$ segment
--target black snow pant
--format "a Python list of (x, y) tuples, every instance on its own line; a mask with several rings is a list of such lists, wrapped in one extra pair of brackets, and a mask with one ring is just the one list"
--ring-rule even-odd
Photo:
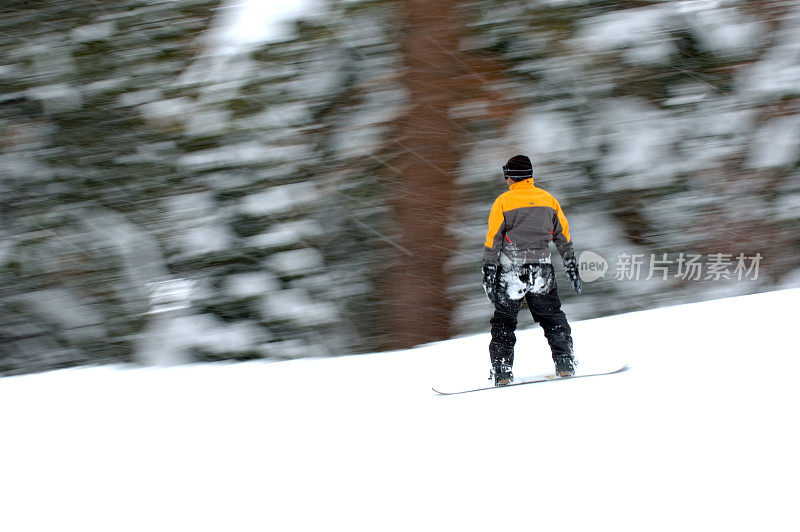
[[(573, 346), (570, 327), (565, 314), (561, 309), (561, 303), (558, 295), (554, 267), (550, 264), (525, 265), (521, 270), (512, 271), (505, 269), (501, 274), (495, 304), (495, 312), (491, 321), (491, 339), (489, 350), (493, 366), (501, 362), (513, 366), (514, 348), (516, 341), (515, 331), (518, 323), (517, 319), (523, 300), (527, 302), (534, 321), (540, 325), (549, 344), (553, 359), (562, 356), (572, 356)], [(510, 290), (519, 298), (515, 299), (509, 295)], [(519, 279), (519, 284), (515, 279), (508, 276), (513, 276)], [(509, 283), (514, 285), (509, 291)]]

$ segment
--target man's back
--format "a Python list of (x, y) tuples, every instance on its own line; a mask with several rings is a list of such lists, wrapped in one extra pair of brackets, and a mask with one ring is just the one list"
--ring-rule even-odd
[(549, 192), (535, 186), (532, 178), (510, 184), (510, 190), (500, 195), (496, 200), (492, 208), (489, 219), (489, 229), (486, 237), (484, 262), (492, 264), (499, 264), (503, 255), (514, 265), (546, 262), (550, 261), (549, 241), (553, 240), (563, 258), (567, 259), (573, 255), (568, 223), (558, 202)]

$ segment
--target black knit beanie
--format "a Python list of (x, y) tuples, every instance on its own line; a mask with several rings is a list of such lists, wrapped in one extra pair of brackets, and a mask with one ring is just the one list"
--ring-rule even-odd
[(516, 155), (508, 160), (505, 166), (503, 166), (504, 178), (509, 178), (515, 181), (520, 181), (534, 177), (533, 176), (532, 163), (528, 157), (523, 155)]

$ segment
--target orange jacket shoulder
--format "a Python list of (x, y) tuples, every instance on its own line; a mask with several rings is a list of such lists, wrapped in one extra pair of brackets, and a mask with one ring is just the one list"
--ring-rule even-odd
[(552, 195), (543, 189), (532, 187), (530, 189), (518, 190), (510, 190), (502, 194), (499, 198), (504, 212), (520, 208), (535, 207), (549, 207), (557, 211), (558, 209), (558, 203)]

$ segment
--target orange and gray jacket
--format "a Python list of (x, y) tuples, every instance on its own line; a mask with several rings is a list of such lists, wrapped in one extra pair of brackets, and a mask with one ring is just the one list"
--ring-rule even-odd
[[(513, 183), (508, 191), (499, 196), (494, 203), (490, 214), (484, 252), (484, 264), (497, 264), (509, 262), (513, 267), (550, 261), (549, 243), (552, 239), (564, 261), (574, 256), (568, 223), (558, 202), (550, 193), (534, 186), (533, 178)], [(508, 260), (500, 259), (504, 255)]]

